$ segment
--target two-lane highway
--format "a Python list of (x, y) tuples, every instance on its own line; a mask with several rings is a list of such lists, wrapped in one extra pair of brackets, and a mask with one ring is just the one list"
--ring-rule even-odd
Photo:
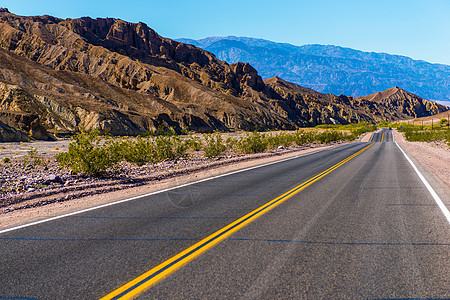
[(450, 298), (449, 223), (436, 202), (392, 139), (392, 132), (384, 129), (372, 137), (373, 143), (353, 143), (219, 177), (189, 185), (18, 229), (0, 232), (0, 297), (15, 297), (19, 299), (97, 299), (123, 299), (137, 295), (142, 299), (163, 298), (399, 298)]

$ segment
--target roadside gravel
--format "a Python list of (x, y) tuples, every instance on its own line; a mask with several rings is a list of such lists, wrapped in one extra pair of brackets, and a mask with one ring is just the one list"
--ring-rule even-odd
[[(246, 168), (335, 146), (338, 144), (320, 145), (315, 144), (304, 147), (290, 147), (286, 149), (278, 149), (270, 152), (247, 155), (231, 155), (214, 159), (208, 159), (193, 155), (188, 159), (182, 159), (175, 161), (165, 161), (158, 164), (139, 167), (128, 164), (122, 164), (122, 170), (114, 176), (106, 178), (92, 178), (73, 175), (67, 170), (59, 167), (55, 160), (53, 155), (41, 155), (41, 165), (34, 165), (31, 160), (24, 164), (26, 153), (22, 148), (23, 156), (13, 157), (9, 164), (0, 163), (0, 186), (4, 192), (0, 194), (0, 229), (19, 225), (62, 214), (164, 189), (237, 170)], [(414, 142), (406, 142), (401, 133), (394, 131), (395, 140), (424, 166), (450, 187), (450, 148), (444, 145)], [(42, 152), (49, 151), (55, 148), (54, 144), (47, 144), (43, 143), (32, 147), (41, 147)], [(371, 133), (367, 133), (360, 136), (359, 141), (366, 142), (370, 139)], [(65, 149), (67, 141), (61, 141), (58, 147)], [(30, 147), (18, 144), (16, 149), (12, 148), (8, 151), (16, 151), (20, 147)]]
[(194, 154), (188, 159), (180, 159), (176, 161), (165, 161), (155, 165), (150, 164), (140, 167), (125, 163), (121, 165), (121, 170), (109, 177), (101, 178), (84, 177), (71, 174), (69, 170), (59, 167), (53, 156), (40, 156), (42, 163), (36, 166), (28, 161), (24, 164), (23, 159), (27, 156), (13, 158), (11, 162), (0, 164), (1, 187), (3, 191), (0, 195), (0, 228), (10, 227), (65, 213), (147, 193), (253, 166), (308, 153), (337, 145), (336, 143), (326, 145), (314, 144), (306, 146), (293, 146), (285, 149), (283, 148), (264, 153), (245, 155), (230, 155), (213, 159), (202, 158), (199, 154)]
[(411, 142), (406, 141), (401, 133), (394, 129), (394, 138), (397, 143), (412, 156), (431, 173), (438, 177), (445, 184), (450, 188), (450, 147), (444, 143)]

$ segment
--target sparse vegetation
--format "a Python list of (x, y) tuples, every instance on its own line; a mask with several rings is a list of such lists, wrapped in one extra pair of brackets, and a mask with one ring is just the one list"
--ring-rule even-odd
[(33, 147), (32, 146), (28, 152), (28, 155), (31, 160), (32, 160), (32, 164), (35, 166), (41, 165), (42, 164), (42, 160), (39, 158), (38, 154), (38, 150), (35, 148)]
[(251, 153), (255, 153), (262, 152), (266, 150), (268, 145), (267, 136), (263, 135), (263, 134), (256, 131), (255, 131), (250, 134), (246, 134), (246, 136), (244, 137), (239, 138), (236, 143), (236, 148), (239, 152), (247, 154)]
[[(61, 165), (69, 168), (75, 173), (83, 173), (90, 176), (100, 176), (105, 174), (108, 169), (114, 169), (118, 167), (120, 162), (126, 162), (140, 166), (150, 163), (156, 163), (166, 160), (172, 160), (188, 156), (192, 152), (204, 151), (204, 157), (211, 158), (219, 156), (227, 151), (246, 154), (262, 152), (275, 149), (281, 146), (285, 148), (294, 145), (305, 145), (313, 143), (328, 143), (337, 141), (352, 140), (365, 131), (375, 129), (374, 125), (362, 124), (357, 126), (346, 125), (343, 129), (335, 125), (328, 128), (319, 127), (313, 130), (298, 130), (294, 132), (275, 132), (263, 133), (256, 131), (236, 137), (228, 137), (225, 141), (220, 133), (197, 135), (179, 135), (169, 128), (158, 128), (157, 134), (149, 134), (144, 136), (115, 138), (109, 137), (101, 137), (98, 131), (88, 132), (84, 131), (73, 136), (67, 151), (57, 154), (56, 158)], [(30, 157), (38, 157), (34, 150), (30, 150)]]
[(185, 143), (189, 150), (190, 149), (192, 151), (197, 151), (201, 150), (202, 146), (202, 142), (200, 137), (198, 136), (189, 136), (185, 139)]
[(130, 140), (120, 141), (114, 142), (110, 144), (110, 148), (115, 155), (115, 156), (119, 157), (128, 162), (137, 164), (139, 166), (143, 165), (150, 162), (154, 162), (155, 153), (155, 145), (151, 140), (139, 137), (134, 141)]
[[(397, 123), (390, 126), (396, 127), (398, 131), (403, 132), (406, 140), (412, 142), (416, 141), (423, 142), (437, 142), (439, 141), (447, 143), (450, 147), (450, 130), (448, 127), (436, 126), (429, 126), (413, 125), (405, 123)], [(447, 120), (443, 119), (442, 120)]]
[(113, 152), (109, 144), (101, 145), (101, 139), (98, 131), (88, 132), (84, 131), (72, 137), (72, 141), (69, 145), (67, 152), (63, 152), (57, 155), (56, 158), (61, 165), (69, 167), (74, 173), (84, 173), (88, 175), (97, 176), (103, 175), (107, 169), (116, 167), (121, 158)]
[(216, 157), (222, 154), (227, 149), (227, 145), (224, 143), (220, 134), (214, 134), (212, 135), (208, 135), (205, 137), (206, 141), (206, 144), (204, 148), (205, 153), (205, 157), (211, 158)]
[[(320, 125), (316, 126), (316, 128), (323, 129), (331, 129), (341, 131), (346, 131), (350, 133), (345, 139), (350, 141), (355, 139), (362, 134), (366, 132), (371, 132), (377, 129), (377, 125), (371, 124), (367, 122), (361, 122), (361, 123), (342, 125)], [(387, 122), (386, 124), (379, 124), (379, 126), (383, 126), (386, 127), (388, 126)]]

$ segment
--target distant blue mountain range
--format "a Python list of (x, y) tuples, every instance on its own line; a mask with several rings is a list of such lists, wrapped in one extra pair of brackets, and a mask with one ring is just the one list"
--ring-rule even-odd
[(229, 63), (248, 62), (257, 69), (259, 73), (264, 79), (277, 76), (286, 80), (323, 93), (343, 94), (353, 96), (364, 96), (396, 86), (413, 93), (423, 98), (439, 102), (445, 105), (450, 105), (450, 65), (434, 64), (419, 60), (414, 60), (408, 57), (383, 53), (365, 52), (347, 48), (330, 45), (312, 45), (296, 46), (284, 43), (277, 43), (267, 40), (244, 37), (209, 37), (201, 40), (183, 39), (177, 39), (182, 42), (192, 44), (215, 54), (216, 57)]

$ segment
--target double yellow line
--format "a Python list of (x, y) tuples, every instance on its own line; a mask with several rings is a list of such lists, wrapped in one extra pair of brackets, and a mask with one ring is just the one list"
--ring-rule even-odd
[(272, 200), (240, 218), (186, 249), (129, 282), (100, 299), (102, 300), (119, 299), (132, 299), (159, 281), (212, 247), (225, 239), (245, 226), (285, 201), (310, 185), (333, 171), (347, 162), (360, 154), (373, 145), (374, 143), (371, 144), (333, 166), (325, 171), (306, 181), (278, 197)]

